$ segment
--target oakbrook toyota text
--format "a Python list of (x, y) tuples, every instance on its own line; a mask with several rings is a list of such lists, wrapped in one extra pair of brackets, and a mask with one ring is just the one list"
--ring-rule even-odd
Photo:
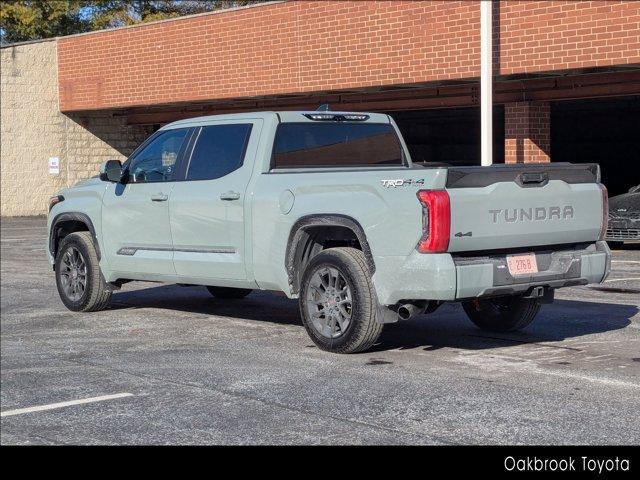
[(630, 471), (630, 460), (625, 458), (591, 458), (586, 456), (561, 458), (544, 458), (532, 457), (516, 458), (509, 456), (504, 459), (504, 467), (506, 471), (531, 472), (579, 471), (586, 472), (592, 472), (600, 474), (609, 472)]

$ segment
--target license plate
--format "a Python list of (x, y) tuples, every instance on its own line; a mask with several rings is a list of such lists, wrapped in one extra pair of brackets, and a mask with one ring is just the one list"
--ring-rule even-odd
[(509, 271), (511, 275), (520, 275), (537, 273), (538, 269), (535, 254), (525, 254), (521, 255), (517, 255), (507, 256), (507, 262)]

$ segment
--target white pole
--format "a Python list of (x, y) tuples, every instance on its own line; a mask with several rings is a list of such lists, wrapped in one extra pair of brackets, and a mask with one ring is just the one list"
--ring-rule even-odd
[(488, 166), (492, 165), (492, 146), (493, 141), (492, 128), (492, 0), (481, 0), (480, 4), (481, 30), (481, 140), (481, 166)]

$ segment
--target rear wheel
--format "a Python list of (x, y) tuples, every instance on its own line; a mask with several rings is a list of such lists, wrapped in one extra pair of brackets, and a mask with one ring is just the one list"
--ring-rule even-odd
[(56, 280), (57, 287), (61, 300), (67, 308), (73, 311), (96, 311), (105, 309), (108, 305), (112, 294), (100, 270), (98, 257), (91, 234), (87, 232), (76, 232), (68, 235), (63, 239), (57, 253), (55, 262)]
[(210, 294), (217, 298), (226, 299), (240, 299), (245, 297), (253, 291), (250, 289), (223, 287), (208, 286), (206, 287)]
[(310, 337), (320, 349), (337, 353), (354, 353), (369, 349), (377, 340), (383, 328), (382, 324), (377, 321), (376, 316), (378, 303), (371, 280), (371, 274), (363, 253), (359, 250), (352, 248), (332, 248), (323, 251), (312, 258), (306, 267), (302, 277), (299, 301), (303, 323)]
[(532, 322), (540, 309), (540, 302), (536, 299), (523, 298), (519, 296), (508, 296), (488, 299), (479, 299), (467, 302), (463, 302), (462, 306), (470, 320), (481, 329), (489, 331), (500, 332), (516, 331), (524, 328)]

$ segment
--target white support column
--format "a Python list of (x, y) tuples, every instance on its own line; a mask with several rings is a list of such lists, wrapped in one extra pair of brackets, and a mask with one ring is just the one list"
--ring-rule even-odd
[(492, 0), (481, 0), (480, 4), (481, 30), (481, 120), (481, 166), (491, 166), (493, 157), (492, 110)]

